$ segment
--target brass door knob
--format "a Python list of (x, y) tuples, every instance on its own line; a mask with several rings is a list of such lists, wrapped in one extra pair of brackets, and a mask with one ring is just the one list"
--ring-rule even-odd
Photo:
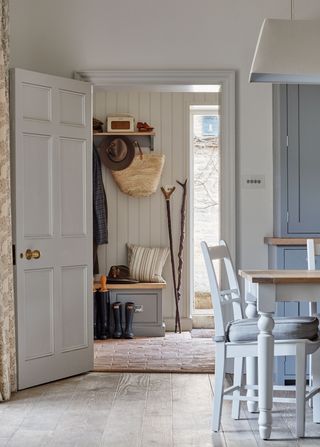
[(41, 255), (41, 254), (39, 250), (35, 250), (27, 249), (25, 253), (25, 256), (27, 260), (35, 259), (39, 259)]

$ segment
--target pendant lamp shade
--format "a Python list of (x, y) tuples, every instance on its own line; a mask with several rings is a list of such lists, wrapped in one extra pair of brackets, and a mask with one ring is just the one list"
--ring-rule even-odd
[(320, 20), (294, 20), (272, 19), (265, 19), (262, 25), (257, 43), (249, 78), (249, 82), (262, 82), (278, 84), (287, 83), (306, 84), (320, 84)]

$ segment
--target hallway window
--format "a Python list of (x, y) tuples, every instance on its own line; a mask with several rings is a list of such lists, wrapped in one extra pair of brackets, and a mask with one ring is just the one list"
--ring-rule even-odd
[(191, 138), (191, 162), (193, 179), (191, 187), (192, 189), (191, 194), (193, 205), (191, 208), (193, 211), (192, 221), (193, 227), (192, 257), (193, 269), (193, 311), (193, 315), (212, 315), (212, 310), (209, 285), (200, 246), (200, 241), (205, 240), (210, 245), (216, 244), (220, 238), (220, 146), (219, 142), (220, 130), (220, 123), (219, 110), (218, 106), (199, 106), (190, 106)]

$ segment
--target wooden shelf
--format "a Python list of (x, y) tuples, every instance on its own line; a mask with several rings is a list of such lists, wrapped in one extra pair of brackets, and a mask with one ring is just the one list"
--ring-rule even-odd
[(100, 133), (93, 133), (94, 136), (155, 136), (155, 132), (102, 132)]
[[(142, 283), (122, 284), (112, 284), (107, 282), (107, 289), (110, 290), (131, 290), (129, 289), (142, 290), (163, 289), (166, 287), (166, 283)], [(95, 281), (94, 285), (97, 290), (100, 286), (100, 283)]]
[(152, 152), (154, 149), (154, 140), (155, 132), (154, 131), (150, 132), (109, 132), (93, 133), (93, 137), (100, 138), (107, 137), (105, 138), (117, 136), (119, 137), (124, 136), (130, 138), (130, 137), (134, 137), (134, 139), (138, 141), (141, 147), (145, 147), (147, 146)]

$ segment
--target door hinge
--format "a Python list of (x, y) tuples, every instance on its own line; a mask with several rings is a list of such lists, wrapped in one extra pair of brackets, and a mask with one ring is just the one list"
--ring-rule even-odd
[(286, 147), (288, 150), (289, 142), (289, 138), (287, 134), (286, 139)]
[(287, 210), (286, 217), (287, 223), (289, 223), (289, 213)]
[(12, 254), (13, 264), (15, 267), (16, 263), (16, 248), (15, 244), (12, 244)]

